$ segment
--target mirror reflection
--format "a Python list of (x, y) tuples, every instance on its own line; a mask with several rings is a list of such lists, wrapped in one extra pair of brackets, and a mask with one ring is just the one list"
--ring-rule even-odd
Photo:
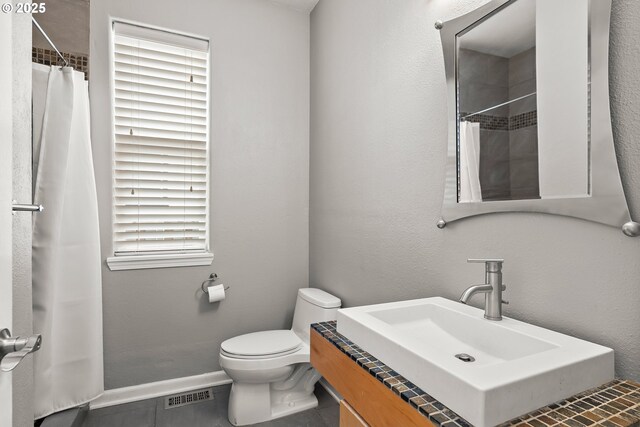
[(458, 203), (465, 203), (510, 200), (586, 197), (590, 193), (589, 156), (589, 2), (582, 0), (514, 0), (457, 35)]

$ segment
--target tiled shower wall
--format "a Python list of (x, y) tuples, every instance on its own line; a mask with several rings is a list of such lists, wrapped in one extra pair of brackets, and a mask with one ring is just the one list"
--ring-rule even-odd
[[(506, 106), (466, 117), (468, 121), (480, 123), (481, 148), (480, 161), (480, 180), (484, 200), (526, 199), (539, 198), (537, 131), (537, 114), (536, 97), (532, 96)], [(534, 47), (509, 59), (466, 49), (460, 49), (460, 105), (461, 115), (475, 112), (536, 92), (536, 63)]]
[[(510, 128), (509, 136), (510, 156), (510, 182), (512, 199), (526, 199), (539, 198), (539, 176), (538, 153), (537, 109), (536, 96), (531, 96), (523, 100), (510, 104), (509, 115), (513, 124)], [(515, 99), (536, 92), (536, 51), (534, 47), (509, 59), (509, 99)]]
[[(60, 66), (65, 65), (63, 61), (54, 50), (44, 49), (45, 48), (32, 47), (32, 62), (50, 66), (48, 65)], [(88, 80), (89, 74), (88, 59), (88, 55), (78, 54), (72, 54), (61, 52), (63, 56), (71, 67), (78, 71), (85, 73), (85, 79)]]
[[(47, 0), (46, 5), (46, 13), (33, 15), (35, 19), (58, 49), (72, 68), (85, 74), (85, 80), (89, 78), (88, 63), (90, 47), (89, 39), (90, 33), (90, 0)], [(41, 34), (34, 24), (32, 30), (32, 62), (48, 65), (62, 66), (63, 62), (49, 43)]]
[[(460, 49), (459, 56), (459, 83), (460, 91), (459, 98), (461, 115), (483, 110), (492, 106), (501, 104), (509, 100), (509, 59), (497, 56), (466, 49)], [(480, 122), (480, 167), (479, 171), (483, 200), (500, 200), (509, 199), (511, 194), (510, 173), (509, 107), (503, 107), (467, 117), (467, 121)]]

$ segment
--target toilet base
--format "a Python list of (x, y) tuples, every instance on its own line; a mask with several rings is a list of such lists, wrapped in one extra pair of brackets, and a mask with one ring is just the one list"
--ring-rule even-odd
[(284, 391), (269, 390), (269, 384), (241, 384), (233, 383), (229, 402), (228, 417), (230, 423), (235, 426), (244, 426), (272, 420), (283, 417), (314, 408), (318, 406), (318, 401), (316, 397), (313, 393), (305, 396), (300, 396), (294, 400), (288, 400), (284, 401), (283, 397), (288, 393)]
[(272, 416), (270, 419), (274, 419), (279, 418), (290, 415), (307, 410), (315, 408), (318, 406), (318, 401), (315, 395), (313, 394), (306, 396), (294, 401), (277, 403), (272, 408), (271, 412)]
[(298, 366), (297, 372), (304, 371), (304, 375), (291, 375), (298, 380), (293, 387), (289, 387), (288, 380), (274, 383), (253, 384), (234, 381), (231, 390), (228, 409), (228, 418), (230, 423), (235, 426), (244, 426), (272, 420), (290, 415), (317, 407), (318, 401), (313, 392), (315, 384), (320, 376), (314, 369), (309, 369), (309, 364), (305, 366)]

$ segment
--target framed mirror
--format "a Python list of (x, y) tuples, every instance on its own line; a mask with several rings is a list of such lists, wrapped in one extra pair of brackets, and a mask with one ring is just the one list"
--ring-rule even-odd
[(631, 221), (618, 170), (610, 118), (608, 75), (609, 28), (611, 0), (494, 0), (472, 12), (444, 23), (435, 23), (441, 34), (447, 79), (449, 126), (447, 170), (440, 228), (450, 222), (471, 216), (496, 212), (537, 212), (570, 216), (621, 228), (629, 236), (640, 236), (640, 224)]

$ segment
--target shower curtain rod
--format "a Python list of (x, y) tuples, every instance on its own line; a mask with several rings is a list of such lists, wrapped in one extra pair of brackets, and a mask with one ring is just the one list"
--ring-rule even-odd
[(68, 62), (61, 53), (46, 33), (33, 16), (32, 17), (32, 21), (43, 36), (49, 44), (63, 61), (65, 65), (66, 66), (70, 66)]
[(491, 107), (483, 110), (472, 113), (466, 114), (465, 115), (460, 117), (461, 121), (467, 118), (468, 117), (476, 115), (490, 111), (513, 103), (524, 99), (532, 96), (537, 95), (537, 91), (532, 93), (528, 94), (514, 99), (497, 105)]

